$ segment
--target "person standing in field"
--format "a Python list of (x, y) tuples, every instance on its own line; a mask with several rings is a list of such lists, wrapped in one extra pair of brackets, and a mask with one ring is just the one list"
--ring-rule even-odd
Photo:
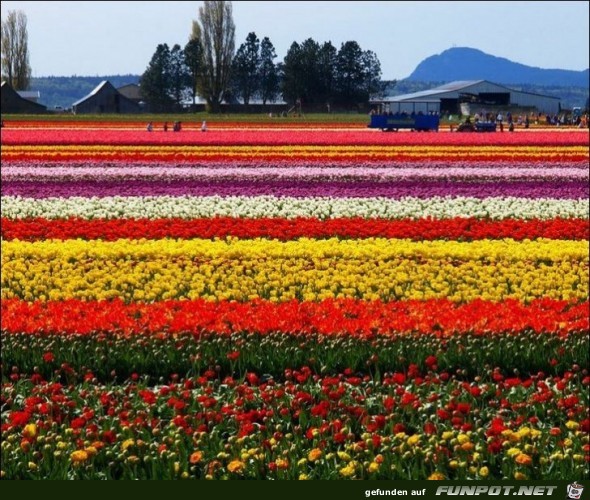
[(499, 112), (496, 117), (496, 121), (499, 125), (501, 133), (502, 131), (503, 133), (503, 116), (501, 112)]

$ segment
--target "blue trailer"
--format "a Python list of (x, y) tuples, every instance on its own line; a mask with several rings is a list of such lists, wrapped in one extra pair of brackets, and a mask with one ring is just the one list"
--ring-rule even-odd
[(429, 131), (431, 130), (438, 131), (439, 127), (439, 116), (435, 115), (398, 113), (390, 114), (374, 114), (370, 116), (369, 128), (376, 128), (385, 131), (397, 131), (400, 129), (408, 129), (416, 131)]

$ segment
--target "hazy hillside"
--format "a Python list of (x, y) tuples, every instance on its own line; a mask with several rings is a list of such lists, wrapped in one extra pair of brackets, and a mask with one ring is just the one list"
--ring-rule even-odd
[(504, 84), (526, 84), (540, 86), (557, 86), (564, 87), (571, 86), (588, 88), (589, 84), (589, 70), (579, 71), (556, 69), (546, 69), (529, 66), (511, 61), (505, 58), (497, 57), (472, 48), (451, 48), (439, 54), (428, 57), (422, 61), (408, 78), (408, 80), (426, 82), (464, 80), (477, 80), (482, 79)]

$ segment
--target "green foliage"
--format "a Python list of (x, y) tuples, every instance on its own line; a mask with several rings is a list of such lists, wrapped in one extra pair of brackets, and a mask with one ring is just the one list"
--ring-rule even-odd
[[(368, 120), (366, 113), (308, 113), (304, 116), (291, 116), (285, 117), (278, 115), (269, 117), (267, 112), (261, 113), (219, 113), (212, 115), (206, 112), (190, 113), (178, 113), (166, 114), (166, 122), (181, 121), (186, 124), (192, 121), (199, 124), (205, 119), (211, 127), (218, 123), (227, 124), (228, 120), (234, 123), (256, 123), (279, 126), (287, 124), (296, 124), (301, 126), (326, 123), (343, 124), (353, 124), (365, 127)], [(3, 115), (6, 126), (10, 127), (10, 122), (14, 120), (23, 121), (51, 121), (84, 122), (103, 121), (125, 123), (131, 126), (136, 126), (141, 129), (145, 129), (145, 123), (151, 121), (155, 122), (163, 121), (161, 114), (147, 113), (130, 115), (120, 114), (104, 114), (96, 115), (90, 114), (86, 115), (56, 114), (41, 115), (7, 114)]]
[(300, 98), (305, 104), (329, 103), (333, 102), (346, 106), (350, 106), (368, 102), (371, 96), (379, 92), (381, 72), (380, 63), (376, 55), (370, 51), (363, 51), (356, 41), (349, 41), (343, 44), (338, 52), (329, 41), (320, 46), (317, 42), (310, 38), (300, 45), (294, 42), (291, 46), (284, 60), (282, 89), (284, 98), (287, 102), (296, 103)]
[(318, 57), (320, 48), (319, 44), (310, 37), (300, 45), (294, 41), (284, 59), (282, 88), (283, 94), (283, 98), (289, 103), (295, 103), (300, 100), (306, 103), (313, 103), (320, 102), (318, 93), (319, 85), (319, 61)]
[(243, 99), (243, 104), (248, 105), (251, 98), (259, 88), (260, 78), (259, 72), (260, 62), (260, 42), (254, 31), (248, 34), (245, 42), (240, 45), (232, 62), (232, 90)]
[(305, 75), (303, 64), (301, 47), (297, 42), (293, 42), (290, 47), (284, 59), (282, 67), (282, 75), (281, 88), (284, 100), (290, 103), (295, 103), (304, 92), (304, 82), (302, 81)]
[(203, 65), (203, 49), (201, 41), (198, 37), (194, 38), (191, 38), (184, 48), (184, 56), (188, 74), (189, 83), (192, 95), (193, 103), (196, 102), (198, 79), (201, 73)]
[(151, 111), (156, 112), (169, 112), (181, 109), (182, 103), (186, 95), (186, 90), (190, 83), (190, 72), (187, 66), (183, 49), (176, 43), (170, 51), (168, 44), (159, 44), (146, 70), (140, 79), (141, 93)]
[(365, 96), (363, 91), (364, 77), (364, 70), (362, 60), (363, 51), (355, 40), (343, 43), (337, 57), (335, 78), (336, 76), (337, 101), (345, 103), (356, 102), (367, 100), (369, 95)]
[(264, 37), (262, 41), (260, 47), (259, 81), (260, 87), (260, 96), (264, 105), (268, 102), (275, 102), (279, 92), (279, 74), (278, 69), (274, 62), (277, 56), (273, 45), (268, 37)]
[(319, 100), (322, 102), (331, 102), (335, 91), (337, 74), (336, 72), (338, 53), (337, 49), (329, 42), (325, 42), (320, 48), (318, 56), (320, 70), (319, 71)]
[(170, 50), (167, 44), (159, 44), (146, 70), (140, 80), (141, 93), (148, 105), (150, 110), (156, 112), (168, 111), (172, 109), (173, 101), (169, 94), (172, 87), (171, 64), (171, 55)]
[[(389, 371), (406, 372), (412, 363), (423, 369), (427, 368), (427, 357), (436, 355), (438, 369), (472, 377), (491, 367), (508, 376), (514, 376), (516, 366), (520, 375), (527, 377), (542, 371), (548, 374), (557, 374), (574, 365), (588, 366), (588, 336), (583, 332), (572, 334), (565, 339), (552, 334), (540, 334), (524, 331), (516, 335), (508, 333), (487, 336), (459, 335), (442, 338), (424, 334), (403, 334), (392, 336), (356, 337), (341, 336), (272, 334), (240, 333), (224, 336), (212, 334), (165, 336), (128, 336), (102, 333), (98, 335), (20, 334), (2, 334), (2, 378), (9, 379), (13, 365), (25, 372), (35, 372), (47, 378), (51, 377), (56, 366), (67, 363), (81, 378), (92, 365), (95, 378), (103, 382), (110, 380), (113, 372), (124, 379), (135, 372), (147, 374), (152, 378), (167, 377), (175, 373), (193, 375), (210, 366), (218, 366), (221, 375), (230, 375), (237, 371), (241, 377), (248, 371), (267, 373), (280, 381), (287, 369), (311, 364), (311, 368), (322, 373), (337, 373), (347, 369), (357, 372), (366, 372), (368, 360), (377, 352), (378, 357), (369, 368), (374, 374)], [(43, 354), (50, 351), (56, 356), (53, 364), (43, 363)], [(228, 354), (240, 350), (239, 362), (237, 366)], [(536, 349), (522, 348), (534, 344)]]
[(273, 61), (277, 56), (273, 45), (269, 38), (265, 37), (261, 43), (255, 32), (250, 32), (245, 42), (240, 46), (232, 62), (231, 95), (241, 98), (242, 102), (247, 106), (253, 98), (260, 98), (265, 106), (269, 102), (275, 102), (279, 92), (279, 70)]
[(167, 94), (173, 99), (176, 108), (180, 109), (183, 101), (187, 95), (186, 89), (189, 87), (191, 80), (189, 69), (186, 64), (186, 60), (184, 52), (180, 45), (175, 44), (170, 53), (170, 87)]

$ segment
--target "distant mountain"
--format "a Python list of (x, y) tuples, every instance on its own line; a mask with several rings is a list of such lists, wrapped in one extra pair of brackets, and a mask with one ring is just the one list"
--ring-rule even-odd
[(506, 84), (527, 84), (539, 86), (564, 86), (589, 87), (589, 70), (578, 71), (557, 69), (545, 69), (529, 66), (511, 61), (505, 58), (497, 57), (472, 48), (451, 48), (437, 55), (430, 56), (421, 62), (407, 79), (412, 81), (447, 82), (458, 80), (488, 80), (495, 83)]
[(33, 77), (31, 80), (30, 90), (40, 91), (40, 102), (48, 107), (49, 111), (57, 106), (67, 109), (71, 107), (73, 103), (89, 94), (94, 88), (103, 81), (107, 80), (117, 88), (132, 83), (139, 83), (140, 75), (126, 74), (128, 75), (88, 76), (73, 76), (67, 77), (61, 76)]

